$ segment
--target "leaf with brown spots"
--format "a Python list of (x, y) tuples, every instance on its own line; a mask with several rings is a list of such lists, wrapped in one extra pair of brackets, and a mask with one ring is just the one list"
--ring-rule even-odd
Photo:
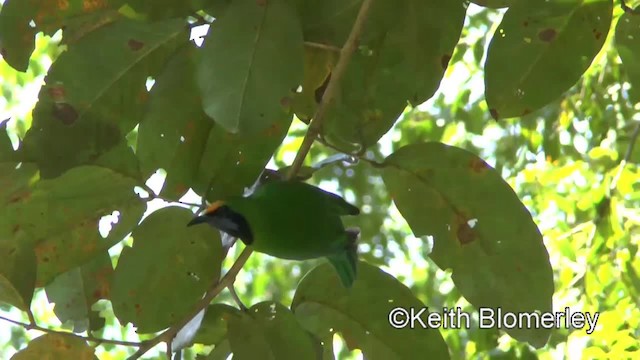
[[(52, 180), (38, 180), (31, 164), (23, 163), (20, 168), (8, 173), (13, 177), (6, 179), (0, 176), (0, 186), (8, 182), (10, 186), (0, 188), (0, 200), (6, 201), (13, 198), (20, 199), (0, 208), (0, 234), (11, 232), (17, 228), (22, 240), (33, 245), (38, 264), (37, 286), (44, 286), (58, 275), (87, 262), (100, 252), (109, 248), (123, 238), (137, 224), (145, 209), (144, 203), (133, 191), (133, 187), (139, 185), (137, 181), (104, 168), (90, 166), (75, 168)], [(98, 223), (102, 216), (109, 215), (115, 211), (119, 212), (118, 223), (114, 225), (106, 238), (102, 238), (98, 230)], [(7, 170), (16, 164), (0, 164), (0, 170)], [(24, 194), (28, 189), (31, 195), (16, 197), (17, 194)]]
[[(112, 13), (124, 4), (127, 0), (110, 0), (88, 1), (79, 0), (63, 1), (39, 0), (11, 0), (4, 3), (0, 15), (0, 45), (3, 51), (3, 58), (14, 68), (20, 71), (26, 71), (31, 54), (35, 48), (35, 34), (41, 30), (48, 35), (52, 35), (59, 29), (67, 26), (69, 22), (76, 23), (85, 16), (92, 17), (99, 13)], [(33, 19), (36, 27), (32, 28), (29, 23)]]
[(551, 28), (541, 30), (538, 34), (538, 37), (541, 41), (546, 42), (550, 42), (554, 40), (556, 38), (557, 32), (555, 29)]
[(128, 47), (133, 51), (137, 51), (141, 50), (144, 46), (144, 43), (140, 41), (134, 39), (130, 39), (127, 43)]
[[(412, 0), (399, 2), (382, 1), (373, 3), (367, 29), (358, 43), (364, 50), (355, 52), (340, 84), (340, 90), (334, 104), (327, 113), (323, 128), (323, 132), (329, 142), (345, 149), (368, 147), (376, 143), (394, 124), (409, 102), (416, 106), (429, 99), (438, 88), (449, 62), (446, 58), (451, 55), (459, 39), (464, 22), (466, 10), (461, 2), (446, 0), (427, 1)], [(333, 2), (320, 4), (323, 9)], [(345, 6), (333, 4), (337, 9)], [(396, 21), (400, 17), (404, 21)]]
[[(299, 323), (320, 339), (331, 338), (334, 333), (340, 333), (342, 337), (349, 340), (350, 350), (361, 349), (365, 359), (392, 359), (413, 360), (421, 357), (416, 354), (429, 354), (429, 359), (449, 359), (449, 351), (443, 338), (437, 328), (407, 327), (398, 329), (389, 325), (388, 319), (392, 309), (400, 307), (407, 309), (420, 309), (425, 307), (424, 303), (417, 298), (412, 291), (395, 278), (377, 267), (360, 260), (358, 264), (358, 276), (349, 291), (341, 286), (338, 277), (329, 264), (321, 264), (306, 274), (298, 286), (291, 307)], [(400, 313), (397, 320), (405, 320)]]
[(24, 241), (24, 233), (19, 230), (11, 233), (13, 234), (4, 234), (4, 228), (0, 230), (0, 265), (0, 303), (4, 303), (12, 305), (22, 310), (26, 310), (30, 308), (31, 300), (34, 292), (36, 273), (36, 258), (34, 253), (32, 244)]
[[(28, 160), (38, 163), (43, 178), (54, 178), (73, 167), (92, 163), (126, 142), (125, 137), (139, 122), (146, 108), (146, 103), (140, 94), (146, 92), (147, 77), (154, 74), (158, 65), (177, 44), (187, 42), (188, 34), (182, 19), (148, 24), (138, 21), (122, 20), (86, 35), (58, 57), (49, 70), (45, 84), (39, 94), (39, 100), (33, 112), (33, 124), (26, 134), (22, 145), (24, 153)], [(145, 46), (133, 52), (126, 44), (131, 39), (144, 42)], [(119, 162), (111, 165), (104, 160), (101, 165), (125, 172), (130, 169), (118, 168)]]
[(603, 45), (612, 21), (613, 4), (612, 0), (572, 1), (546, 1), (533, 4), (526, 1), (517, 1), (507, 10), (489, 45), (485, 65), (485, 94), (488, 107), (502, 119), (522, 116), (539, 109), (555, 100), (576, 83), (589, 67)]
[(139, 333), (151, 333), (166, 328), (189, 313), (211, 283), (219, 277), (221, 268), (222, 252), (219, 232), (207, 227), (187, 227), (186, 225), (193, 217), (193, 212), (179, 207), (165, 207), (150, 214), (133, 232), (133, 247), (125, 247), (120, 256), (115, 272), (111, 290), (111, 297), (114, 313), (122, 324), (133, 323)]
[(45, 334), (29, 342), (27, 347), (16, 353), (11, 359), (14, 360), (30, 360), (53, 359), (95, 360), (99, 359), (94, 354), (94, 348), (90, 346), (84, 341), (78, 338), (59, 334)]
[[(416, 237), (434, 236), (433, 250), (429, 255), (442, 270), (451, 269), (453, 273), (452, 278), (457, 288), (470, 303), (477, 307), (499, 307), (504, 311), (552, 311), (553, 275), (548, 254), (539, 231), (530, 214), (509, 185), (501, 178), (500, 174), (475, 155), (465, 150), (434, 142), (409, 145), (399, 149), (385, 160), (382, 176), (389, 193), (393, 194), (394, 203), (411, 228)], [(546, 343), (550, 333), (549, 329), (505, 329), (512, 337), (540, 348)], [(525, 270), (518, 273), (517, 268)]]
[(54, 312), (59, 320), (63, 323), (70, 322), (74, 325), (73, 332), (96, 331), (104, 325), (104, 319), (99, 317), (97, 313), (91, 310), (92, 305), (99, 300), (109, 298), (110, 287), (113, 270), (110, 257), (107, 251), (98, 254), (87, 263), (57, 276), (54, 281), (45, 287), (47, 298), (51, 303), (55, 303)]

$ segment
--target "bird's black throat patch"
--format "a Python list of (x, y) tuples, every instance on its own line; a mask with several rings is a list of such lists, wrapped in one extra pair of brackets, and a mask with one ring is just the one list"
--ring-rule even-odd
[(251, 245), (253, 242), (253, 235), (249, 224), (244, 216), (225, 205), (222, 205), (208, 216), (214, 217), (216, 227), (232, 236), (240, 239), (247, 245)]

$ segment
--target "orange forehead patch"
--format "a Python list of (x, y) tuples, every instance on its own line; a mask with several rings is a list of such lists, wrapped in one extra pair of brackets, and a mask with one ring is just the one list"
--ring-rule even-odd
[(224, 202), (222, 201), (216, 201), (209, 205), (205, 211), (206, 214), (209, 214), (214, 212), (219, 208), (224, 205)]

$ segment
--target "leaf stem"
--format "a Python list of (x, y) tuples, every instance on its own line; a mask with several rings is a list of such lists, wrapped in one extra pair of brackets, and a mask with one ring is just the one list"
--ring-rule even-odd
[[(86, 336), (79, 335), (69, 332), (56, 330), (42, 327), (38, 325), (32, 319), (32, 323), (25, 323), (4, 317), (5, 316), (0, 316), (0, 320), (3, 320), (18, 326), (20, 326), (27, 330), (35, 330), (50, 334), (55, 334), (65, 336), (74, 337), (86, 341), (101, 343), (106, 343), (126, 346), (139, 347), (145, 342), (135, 342), (119, 340), (107, 339), (94, 337), (90, 335)], [(30, 318), (34, 318), (30, 311), (28, 312)]]
[(340, 48), (330, 45), (306, 41), (305, 40), (304, 45), (308, 47), (316, 48), (333, 52), (340, 52), (341, 50)]
[(332, 73), (328, 84), (321, 101), (311, 121), (307, 132), (290, 169), (287, 175), (288, 180), (293, 178), (297, 173), (301, 167), (313, 143), (320, 132), (326, 113), (336, 96), (341, 79), (346, 71), (352, 56), (356, 49), (366, 21), (373, 0), (364, 0), (361, 6), (358, 14), (348, 38), (340, 51), (340, 57)]

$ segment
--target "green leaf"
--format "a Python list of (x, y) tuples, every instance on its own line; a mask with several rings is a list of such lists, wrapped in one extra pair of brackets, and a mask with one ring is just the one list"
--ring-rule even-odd
[[(0, 233), (24, 234), (22, 240), (34, 245), (38, 263), (37, 287), (46, 285), (56, 276), (82, 264), (93, 258), (96, 254), (109, 248), (123, 238), (137, 224), (145, 209), (144, 202), (136, 196), (133, 191), (136, 181), (103, 168), (88, 166), (72, 169), (56, 179), (34, 181), (33, 175), (17, 183), (9, 182), (16, 185), (3, 195), (6, 206), (0, 208)], [(119, 212), (119, 222), (114, 225), (106, 238), (102, 237), (98, 231), (98, 223), (102, 216), (109, 215), (115, 211)]]
[(233, 133), (254, 134), (265, 130), (274, 125), (283, 117), (289, 116), (292, 92), (300, 83), (303, 73), (303, 42), (301, 25), (296, 13), (285, 0), (256, 1), (252, 0), (237, 0), (232, 2), (219, 19), (212, 24), (202, 50), (202, 56), (198, 65), (198, 82), (202, 96), (202, 102), (205, 112), (228, 131)]
[(138, 136), (137, 155), (140, 160), (144, 179), (148, 177), (159, 168), (163, 168), (167, 174), (161, 196), (176, 200), (182, 197), (194, 183), (209, 133), (214, 125), (202, 110), (200, 98), (196, 96), (197, 88), (194, 73), (194, 62), (195, 48), (185, 45), (174, 54), (158, 77), (154, 86), (151, 90), (148, 105), (148, 109), (139, 127)]
[(98, 359), (94, 353), (94, 348), (90, 346), (84, 341), (78, 338), (59, 334), (45, 334), (29, 342), (27, 347), (14, 355), (11, 360), (30, 360), (53, 359), (75, 359), (79, 360)]
[(186, 0), (181, 1), (165, 0), (131, 0), (127, 3), (138, 12), (143, 13), (148, 15), (149, 19), (153, 20), (183, 17), (192, 14), (201, 9), (198, 3), (207, 2), (202, 0)]
[(205, 359), (208, 360), (227, 360), (231, 354), (231, 351), (229, 341), (226, 339), (219, 344), (209, 353)]
[(311, 336), (302, 328), (291, 311), (281, 304), (274, 302), (262, 302), (251, 307), (247, 314), (243, 313), (230, 317), (228, 324), (229, 341), (234, 359), (268, 359), (272, 360), (283, 359), (313, 359), (318, 358)]
[(20, 225), (7, 220), (2, 214), (4, 209), (11, 208), (12, 204), (20, 202), (29, 191), (31, 185), (38, 179), (36, 166), (25, 162), (19, 166), (15, 163), (0, 162), (0, 204), (4, 204), (0, 209), (0, 258), (4, 260), (0, 262), (0, 302), (5, 302), (26, 311), (29, 307), (34, 290), (36, 277), (36, 259), (34, 250), (26, 232)]
[[(301, 9), (304, 34), (305, 40), (334, 46), (341, 48), (344, 44), (350, 32), (363, 0), (310, 0), (304, 2)], [(379, 2), (386, 2), (386, 0), (372, 2), (372, 8), (369, 13), (371, 16)]]
[(193, 217), (193, 213), (186, 209), (178, 207), (166, 207), (152, 213), (131, 233), (134, 240), (133, 247), (123, 249), (115, 271), (111, 299), (113, 304), (114, 312), (122, 324), (132, 322), (140, 333), (156, 332), (167, 327), (187, 315), (213, 281), (219, 277), (221, 268), (222, 254), (219, 232), (206, 227), (185, 227)]
[(28, 243), (20, 240), (19, 234), (14, 234), (14, 238), (5, 237), (3, 233), (0, 242), (0, 256), (3, 260), (0, 264), (0, 302), (5, 302), (25, 311), (29, 309), (34, 290), (36, 275), (36, 257), (32, 246)]
[(615, 34), (615, 44), (630, 83), (631, 83), (631, 88), (629, 92), (630, 98), (633, 103), (640, 102), (640, 38), (638, 35), (640, 31), (640, 21), (639, 16), (625, 11), (621, 16), (618, 21)]
[[(427, 2), (415, 0), (400, 3), (384, 2), (371, 11), (376, 11), (373, 22), (369, 24), (366, 30), (374, 35), (367, 35), (360, 43), (366, 50), (355, 53), (344, 76), (335, 106), (330, 109), (324, 127), (326, 136), (339, 147), (348, 144), (361, 144), (364, 148), (374, 144), (391, 128), (407, 105), (407, 101), (417, 105), (429, 99), (436, 91), (459, 39), (465, 16), (465, 8), (461, 2), (442, 0)], [(386, 26), (385, 18), (393, 15), (406, 20)]]
[(166, 51), (171, 50), (179, 41), (186, 42), (189, 36), (182, 19), (149, 24), (128, 20), (122, 20), (94, 31), (83, 37), (59, 57), (48, 72), (46, 85), (40, 91), (39, 100), (33, 113), (33, 125), (26, 135), (23, 144), (26, 158), (39, 164), (42, 178), (52, 178), (77, 165), (89, 164), (124, 141), (124, 137), (141, 120), (147, 99), (146, 81), (148, 76), (154, 75), (160, 62), (164, 59)]
[[(552, 311), (552, 297), (554, 289), (553, 276), (548, 254), (539, 231), (529, 212), (508, 184), (501, 178), (499, 174), (481, 159), (466, 150), (433, 142), (405, 146), (389, 156), (384, 162), (383, 179), (396, 206), (408, 223), (416, 237), (433, 236), (433, 250), (429, 255), (441, 269), (453, 269), (452, 279), (463, 296), (477, 308), (484, 307), (500, 308), (504, 312)], [(550, 334), (550, 329), (514, 329), (505, 330), (513, 337), (539, 347), (545, 344)]]
[(113, 271), (110, 255), (106, 251), (99, 254), (87, 263), (57, 276), (50, 284), (45, 287), (47, 298), (51, 303), (55, 303), (54, 312), (59, 320), (63, 323), (69, 321), (74, 324), (74, 332), (83, 332), (89, 330), (96, 330), (104, 326), (104, 319), (100, 318), (97, 313), (91, 310), (92, 305), (100, 299), (108, 299)]
[(199, 329), (192, 342), (207, 345), (219, 345), (228, 337), (227, 326), (229, 320), (234, 316), (240, 316), (240, 310), (231, 306), (224, 304), (212, 304), (207, 309)]
[(31, 15), (29, 9), (30, 5), (28, 1), (18, 0), (6, 0), (1, 8), (0, 17), (0, 53), (4, 61), (18, 71), (25, 72), (28, 67), (30, 57), (35, 48), (35, 29), (29, 26), (29, 20)]
[[(0, 13), (0, 46), (3, 58), (15, 69), (23, 72), (27, 69), (30, 57), (35, 48), (35, 33), (42, 30), (49, 35), (71, 22), (84, 15), (116, 10), (125, 2), (121, 0), (104, 0), (91, 2), (79, 0), (60, 1), (38, 0), (7, 0), (4, 4)], [(36, 27), (30, 27), (32, 18), (35, 23)]]
[(517, 2), (507, 10), (489, 45), (485, 67), (485, 76), (486, 100), (492, 116), (497, 119), (521, 116), (537, 110), (560, 96), (580, 79), (602, 47), (606, 38), (611, 24), (613, 4), (611, 0), (563, 0), (565, 1)]
[(355, 348), (361, 348), (366, 359), (415, 359), (418, 354), (429, 354), (431, 359), (449, 359), (448, 349), (439, 331), (433, 328), (407, 327), (397, 329), (391, 326), (388, 319), (392, 310), (399, 307), (407, 309), (412, 308), (418, 310), (425, 307), (423, 303), (415, 297), (409, 289), (393, 277), (376, 267), (361, 261), (358, 265), (358, 277), (349, 291), (340, 285), (339, 279), (328, 263), (316, 267), (303, 278), (296, 291), (291, 307), (300, 323), (319, 338), (326, 339), (328, 335), (334, 332), (340, 332), (351, 350)]
[(302, 82), (302, 92), (294, 94), (293, 103), (293, 110), (298, 118), (307, 123), (313, 116), (324, 92), (323, 85), (326, 85), (330, 73), (335, 63), (337, 57), (337, 53), (323, 49), (307, 47), (304, 52), (304, 74)]
[(412, 105), (417, 106), (431, 98), (439, 87), (442, 78), (453, 54), (455, 47), (459, 40), (464, 23), (467, 8), (460, 1), (440, 0), (425, 1), (419, 0), (409, 0), (404, 19), (402, 32), (406, 42), (402, 45), (405, 56), (405, 60), (410, 74), (406, 79), (413, 78), (413, 84), (409, 83), (413, 92), (409, 98)]
[(171, 199), (178, 199), (190, 188), (203, 195), (208, 192), (210, 200), (243, 193), (244, 188), (252, 185), (286, 135), (291, 122), (291, 116), (283, 116), (267, 131), (252, 135), (234, 135), (229, 133), (222, 127), (210, 121), (203, 111), (199, 99), (192, 95), (197, 92), (194, 76), (193, 48), (185, 47), (176, 52), (160, 75), (151, 91), (148, 110), (139, 129), (137, 151), (141, 164), (143, 176), (147, 177), (159, 168), (165, 169), (167, 175), (161, 194)]

